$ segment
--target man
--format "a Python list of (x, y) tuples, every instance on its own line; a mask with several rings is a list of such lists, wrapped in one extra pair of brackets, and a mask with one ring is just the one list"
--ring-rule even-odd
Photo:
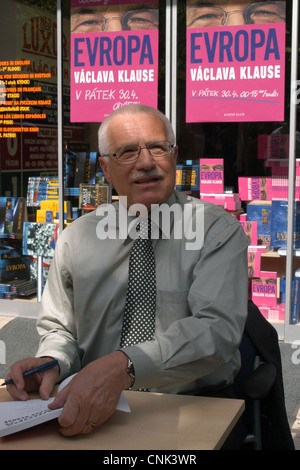
[[(118, 192), (121, 202), (107, 208), (109, 215), (100, 210), (79, 218), (64, 230), (59, 238), (43, 296), (41, 313), (37, 326), (42, 338), (36, 358), (26, 359), (14, 365), (9, 372), (14, 384), (7, 387), (14, 398), (27, 399), (27, 391), (38, 388), (41, 396), (47, 399), (56, 381), (78, 371), (71, 382), (57, 395), (52, 407), (64, 406), (59, 422), (63, 436), (90, 432), (94, 426), (99, 426), (113, 413), (122, 391), (130, 387), (170, 393), (213, 394), (225, 394), (239, 368), (239, 345), (247, 313), (247, 240), (240, 224), (235, 218), (218, 207), (174, 192), (177, 151), (174, 135), (169, 121), (157, 110), (141, 105), (128, 105), (112, 113), (100, 126), (99, 139), (100, 160), (105, 176)], [(134, 241), (130, 235), (137, 212), (152, 217), (159, 208), (164, 209), (156, 227), (156, 235), (152, 241), (156, 265), (156, 304), (155, 333), (152, 339), (119, 348), (128, 280), (128, 260)], [(58, 359), (59, 367), (23, 380), (22, 373), (50, 359)], [(203, 234), (201, 246), (191, 244), (191, 234)], [(188, 230), (185, 221), (186, 213), (193, 218), (197, 228)], [(103, 219), (106, 225), (107, 237), (100, 230)], [(178, 228), (183, 224), (186, 229), (180, 238)], [(124, 228), (124, 212), (128, 215)], [(148, 294), (146, 287), (141, 296)], [(128, 235), (121, 236), (126, 228)]]
[(258, 2), (250, 2), (247, 0), (241, 0), (237, 1), (231, 0), (208, 0), (204, 1), (194, 0), (189, 0), (187, 4), (187, 28), (197, 28), (215, 26), (229, 26), (251, 24), (257, 24), (285, 22), (285, 1), (270, 1), (266, 0)]

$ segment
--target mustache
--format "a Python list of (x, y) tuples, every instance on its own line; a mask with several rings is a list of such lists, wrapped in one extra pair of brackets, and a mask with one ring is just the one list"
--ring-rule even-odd
[(164, 175), (163, 174), (160, 170), (156, 169), (151, 169), (153, 170), (145, 171), (138, 171), (134, 172), (131, 176), (131, 182), (136, 182), (148, 179), (152, 179), (155, 178), (159, 179), (163, 178)]

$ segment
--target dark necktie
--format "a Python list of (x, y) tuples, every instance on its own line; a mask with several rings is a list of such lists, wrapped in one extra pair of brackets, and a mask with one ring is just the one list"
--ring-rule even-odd
[(153, 339), (155, 328), (156, 298), (156, 283), (155, 260), (153, 248), (151, 240), (151, 220), (140, 223), (137, 227), (137, 231), (139, 230), (139, 237), (135, 240), (131, 250), (129, 262), (129, 273), (128, 284), (123, 323), (120, 346), (124, 347)]

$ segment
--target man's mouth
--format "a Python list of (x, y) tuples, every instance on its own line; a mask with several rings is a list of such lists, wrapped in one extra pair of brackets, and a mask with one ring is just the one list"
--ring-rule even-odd
[(135, 184), (150, 184), (158, 182), (162, 178), (159, 176), (146, 176), (144, 177), (138, 178), (135, 180), (134, 181)]

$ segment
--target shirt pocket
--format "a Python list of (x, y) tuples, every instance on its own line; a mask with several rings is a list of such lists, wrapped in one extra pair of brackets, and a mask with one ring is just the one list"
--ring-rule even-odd
[(167, 291), (157, 290), (157, 301), (156, 324), (156, 328), (158, 332), (166, 330), (174, 321), (187, 317), (191, 315), (188, 304), (188, 290), (172, 291)]

